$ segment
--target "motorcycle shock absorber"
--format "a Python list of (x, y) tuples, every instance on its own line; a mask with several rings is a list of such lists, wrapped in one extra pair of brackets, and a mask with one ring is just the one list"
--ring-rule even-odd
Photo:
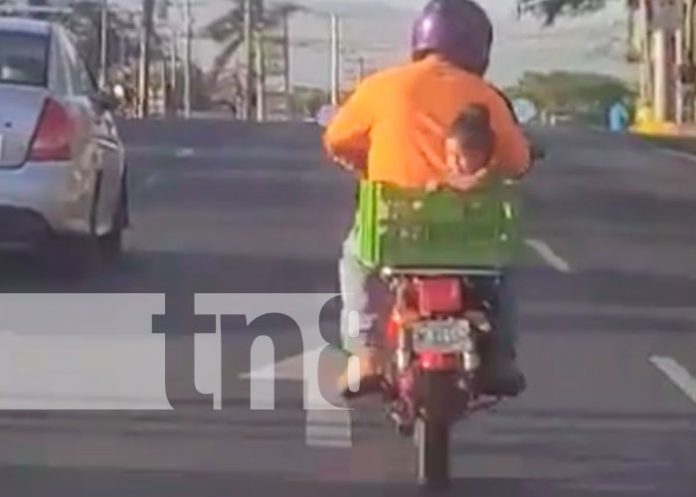
[(395, 354), (395, 358), (397, 369), (400, 373), (405, 372), (409, 367), (412, 361), (413, 352), (412, 349), (412, 337), (408, 330), (404, 329), (402, 322), (398, 335), (397, 346)]
[(408, 307), (407, 291), (408, 287), (408, 283), (402, 280), (397, 283), (395, 290), (396, 296), (395, 305), (390, 324), (392, 327), (392, 338), (395, 339), (395, 358), (396, 370), (400, 373), (405, 372), (409, 367), (412, 361), (413, 353), (413, 347), (411, 334), (407, 328), (408, 324), (404, 318), (404, 313)]

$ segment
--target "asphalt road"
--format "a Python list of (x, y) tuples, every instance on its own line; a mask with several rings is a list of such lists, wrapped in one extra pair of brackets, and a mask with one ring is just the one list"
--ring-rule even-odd
[[(696, 212), (696, 162), (633, 139), (571, 129), (535, 130), (548, 149), (548, 158), (525, 182), (526, 247), (517, 283), (520, 300), (521, 359), (531, 385), (525, 395), (459, 424), (453, 445), (455, 482), (451, 495), (498, 497), (595, 496), (692, 497), (696, 492), (696, 237), (692, 223)], [(415, 457), (411, 441), (398, 439), (373, 403), (365, 402), (350, 413), (308, 414), (302, 409), (301, 385), (296, 376), (297, 354), (303, 352), (297, 331), (280, 316), (271, 316), (234, 335), (223, 345), (226, 383), (222, 393), (222, 410), (211, 410), (201, 398), (188, 398), (182, 379), (182, 405), (176, 410), (0, 411), (0, 495), (11, 497), (64, 497), (377, 496), (417, 495), (413, 477)], [(193, 293), (336, 293), (336, 262), (340, 242), (351, 221), (352, 180), (324, 163), (318, 148), (318, 131), (309, 125), (251, 127), (198, 121), (190, 123), (132, 123), (122, 130), (129, 147), (134, 225), (123, 262), (83, 279), (66, 280), (46, 274), (34, 259), (3, 259), (1, 290), (5, 292), (125, 294), (166, 295), (166, 309), (185, 330)], [(276, 357), (287, 369), (275, 384), (275, 410), (249, 410), (249, 382), (238, 377), (250, 369), (248, 346), (262, 330), (274, 339)], [(123, 356), (122, 367), (137, 369), (137, 353), (119, 345), (131, 335), (110, 329), (108, 325), (121, 311), (117, 304), (103, 310), (103, 324), (95, 333), (97, 346)], [(323, 307), (321, 331), (327, 340), (335, 340), (336, 301)], [(55, 345), (73, 343), (64, 322), (55, 324), (63, 331), (41, 330)], [(31, 368), (7, 351), (0, 361), (14, 366), (18, 377)], [(174, 366), (187, 375), (191, 367), (183, 360)], [(333, 365), (322, 371), (322, 382), (330, 381)], [(62, 353), (50, 347), (47, 357)]]

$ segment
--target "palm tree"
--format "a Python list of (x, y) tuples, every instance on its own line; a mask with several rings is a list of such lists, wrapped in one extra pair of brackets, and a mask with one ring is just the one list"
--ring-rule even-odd
[(232, 6), (225, 14), (214, 20), (202, 29), (202, 34), (216, 42), (222, 47), (220, 52), (215, 58), (210, 77), (213, 82), (217, 81), (222, 73), (244, 42), (244, 10), (246, 1), (252, 1), (252, 18), (257, 20), (254, 24), (254, 28), (257, 32), (275, 28), (281, 25), (285, 17), (293, 13), (303, 10), (301, 6), (289, 2), (277, 3), (263, 10), (263, 19), (258, 21), (258, 10), (259, 2), (255, 0), (232, 0)]
[[(75, 36), (79, 50), (90, 68), (96, 73), (99, 66), (101, 35), (101, 15), (103, 3), (92, 0), (79, 0), (72, 4), (72, 11), (70, 15), (62, 19), (63, 23)], [(140, 27), (134, 17), (122, 12), (111, 9), (108, 12), (108, 20), (107, 43), (108, 49), (107, 60), (110, 66), (119, 61), (126, 61), (136, 57), (139, 53), (139, 35)], [(153, 33), (151, 44), (152, 59), (161, 59), (165, 52), (163, 38), (157, 33)]]

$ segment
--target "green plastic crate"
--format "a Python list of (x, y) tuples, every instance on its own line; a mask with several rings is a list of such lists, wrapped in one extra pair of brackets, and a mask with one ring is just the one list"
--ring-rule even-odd
[(428, 193), (421, 190), (403, 188), (365, 181), (360, 184), (359, 207), (353, 234), (357, 254), (362, 263), (369, 267), (387, 266), (392, 267), (503, 267), (511, 263), (519, 244), (517, 220), (519, 207), (515, 197), (513, 187), (500, 180), (492, 180), (485, 188), (464, 194), (451, 190), (443, 190)]

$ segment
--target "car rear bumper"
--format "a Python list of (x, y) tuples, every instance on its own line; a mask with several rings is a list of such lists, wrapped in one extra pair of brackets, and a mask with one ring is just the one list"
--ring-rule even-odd
[(86, 183), (75, 177), (75, 166), (71, 163), (29, 163), (22, 167), (14, 169), (0, 169), (0, 243), (6, 244), (19, 243), (29, 243), (40, 240), (51, 234), (88, 234), (90, 230), (89, 216), (90, 206), (89, 190), (78, 185)]

